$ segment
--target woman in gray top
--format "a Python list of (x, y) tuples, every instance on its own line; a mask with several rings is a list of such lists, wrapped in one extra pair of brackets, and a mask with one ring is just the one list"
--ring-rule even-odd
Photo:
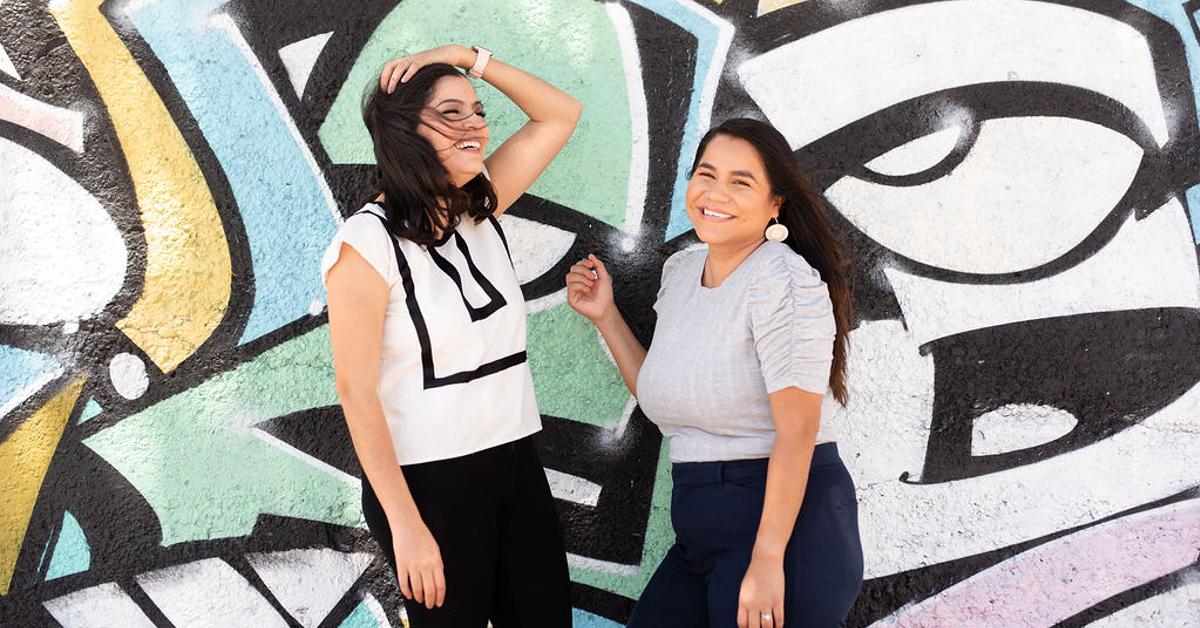
[(638, 342), (614, 304), (611, 279), (602, 261), (591, 255), (573, 266), (566, 279), (570, 305), (597, 326), (643, 411), (668, 437), (673, 470), (672, 522), (677, 537), (634, 609), (629, 627), (777, 626), (788, 624), (810, 627), (843, 625), (861, 585), (863, 566), (853, 484), (820, 417), (825, 393), (846, 404), (845, 345), (852, 314), (844, 258), (828, 224), (825, 201), (806, 183), (786, 139), (768, 123), (734, 118), (713, 129), (700, 142), (686, 194), (686, 211), (704, 248), (681, 251), (665, 261), (656, 307), (658, 319), (649, 352)]

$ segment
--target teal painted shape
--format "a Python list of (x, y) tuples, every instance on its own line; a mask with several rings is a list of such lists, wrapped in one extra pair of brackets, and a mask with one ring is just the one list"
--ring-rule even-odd
[(90, 398), (85, 406), (78, 422), (82, 423), (100, 414), (103, 410), (102, 408), (94, 398)]
[[(319, 137), (333, 163), (375, 163), (370, 138), (360, 116), (364, 90), (377, 81), (379, 72), (389, 59), (452, 42), (480, 42), (495, 51), (497, 58), (536, 75), (577, 97), (584, 105), (584, 115), (569, 143), (528, 192), (584, 212), (615, 227), (624, 224), (633, 142), (626, 78), (616, 31), (603, 3), (535, 0), (405, 0), (384, 19), (362, 49), (320, 129)], [(526, 116), (505, 96), (481, 80), (473, 82), (487, 110), (493, 149), (525, 123)]]
[(578, 609), (573, 609), (573, 624), (574, 628), (621, 628), (622, 625), (612, 620)]
[(159, 517), (165, 546), (189, 541), (248, 536), (260, 514), (265, 513), (365, 528), (360, 509), (361, 487), (355, 478), (284, 445), (253, 427), (264, 420), (304, 410), (337, 404), (328, 329), (325, 325), (273, 348), (243, 364), (128, 417), (82, 441), (115, 468), (144, 496)]
[(53, 356), (0, 344), (0, 409), (0, 418), (35, 391), (30, 389), (38, 382), (49, 379), (62, 369), (61, 365)]
[(379, 624), (365, 601), (358, 604), (339, 626), (339, 628), (381, 628)]
[(86, 571), (90, 568), (90, 546), (82, 529), (73, 515), (68, 512), (64, 514), (63, 522), (45, 579), (47, 581), (69, 575)]
[[(528, 357), (541, 413), (605, 427), (615, 426), (623, 416), (631, 396), (615, 364), (607, 357), (595, 328), (588, 320), (576, 313), (565, 302), (528, 316)], [(580, 386), (580, 382), (587, 382), (587, 386)]]

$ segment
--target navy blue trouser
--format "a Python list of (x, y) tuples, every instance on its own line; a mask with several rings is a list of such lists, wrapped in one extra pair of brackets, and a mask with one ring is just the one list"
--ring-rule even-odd
[[(724, 628), (736, 626), (739, 590), (750, 560), (762, 512), (768, 459), (716, 462), (678, 463), (673, 466), (672, 522), (677, 542), (671, 547), (637, 603), (628, 624), (629, 628)], [(803, 503), (784, 557), (785, 585), (784, 626), (818, 628), (842, 626), (862, 584), (863, 562), (853, 482), (838, 455), (835, 442), (816, 446)]]

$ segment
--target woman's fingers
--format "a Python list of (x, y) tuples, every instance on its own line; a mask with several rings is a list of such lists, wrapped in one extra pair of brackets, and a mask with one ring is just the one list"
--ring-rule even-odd
[(411, 60), (407, 58), (397, 60), (391, 70), (386, 88), (388, 93), (392, 93), (400, 81), (403, 75), (411, 65)]
[(432, 568), (431, 570), (423, 571), (421, 575), (423, 595), (424, 599), (419, 601), (428, 609), (432, 609), (436, 601), (437, 592), (436, 581)]
[(589, 260), (593, 263), (597, 278), (608, 279), (608, 272), (603, 262), (593, 254), (589, 254)]
[(782, 602), (777, 602), (774, 607), (773, 612), (774, 628), (781, 628), (784, 624), (784, 610)]
[(413, 592), (409, 582), (409, 573), (405, 570), (400, 570), (397, 575), (397, 579), (400, 586), (402, 595), (407, 599), (413, 599)]
[(435, 588), (436, 592), (434, 605), (437, 607), (443, 606), (446, 593), (446, 584), (444, 576), (444, 570), (441, 566), (434, 570)]

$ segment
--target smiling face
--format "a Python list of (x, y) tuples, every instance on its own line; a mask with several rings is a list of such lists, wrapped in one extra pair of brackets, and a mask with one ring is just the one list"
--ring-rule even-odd
[(764, 238), (764, 231), (772, 219), (778, 216), (781, 199), (772, 193), (765, 167), (757, 150), (747, 141), (727, 135), (715, 135), (706, 146), (689, 181), (686, 196), (686, 211), (699, 239), (710, 246), (747, 247)]
[(454, 185), (461, 187), (483, 171), (484, 155), (489, 137), (489, 130), (485, 120), (483, 108), (477, 97), (475, 90), (466, 78), (457, 76), (445, 76), (435, 83), (421, 117), (422, 124), (418, 125), (417, 132), (433, 146)]

